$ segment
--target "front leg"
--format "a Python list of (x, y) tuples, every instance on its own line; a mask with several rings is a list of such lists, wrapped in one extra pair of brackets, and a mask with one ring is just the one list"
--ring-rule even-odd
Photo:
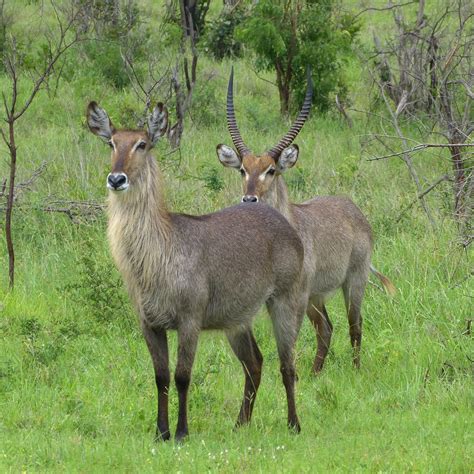
[(190, 383), (191, 375), (197, 344), (199, 331), (186, 327), (178, 328), (178, 351), (177, 364), (175, 374), (175, 383), (177, 388), (179, 401), (178, 418), (176, 433), (175, 438), (178, 442), (188, 435), (187, 408), (187, 396)]
[(165, 329), (154, 329), (143, 322), (142, 329), (146, 343), (152, 358), (155, 375), (155, 379), (158, 393), (158, 411), (157, 418), (156, 439), (165, 441), (170, 439), (170, 435), (168, 413), (168, 396), (170, 381), (167, 335)]

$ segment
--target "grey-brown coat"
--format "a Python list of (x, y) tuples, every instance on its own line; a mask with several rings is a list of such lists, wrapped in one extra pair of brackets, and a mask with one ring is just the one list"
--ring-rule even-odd
[(296, 229), (305, 249), (304, 268), (309, 287), (309, 298), (307, 304), (307, 314), (316, 330), (318, 346), (313, 366), (314, 373), (322, 369), (330, 344), (332, 333), (332, 325), (325, 307), (326, 299), (339, 288), (343, 289), (349, 322), (350, 339), (354, 350), (354, 364), (358, 367), (360, 363), (360, 350), (362, 331), (361, 305), (370, 269), (379, 278), (388, 292), (393, 293), (394, 287), (390, 280), (370, 265), (373, 243), (370, 225), (364, 215), (349, 198), (330, 196), (316, 197), (301, 204), (294, 204), (289, 201), (287, 189), (282, 174), (296, 163), (299, 152), (298, 145), (290, 145), (307, 119), (311, 105), (312, 83), (308, 75), (308, 87), (302, 110), (290, 130), (276, 146), (261, 155), (253, 154), (242, 141), (235, 117), (233, 103), (233, 71), (229, 81), (227, 104), (227, 118), (229, 130), (236, 150), (222, 144), (217, 147), (218, 157), (222, 165), (240, 170), (243, 180), (243, 202), (265, 202), (280, 211)]
[(166, 331), (172, 329), (178, 331), (178, 361), (174, 375), (179, 397), (179, 409), (176, 439), (187, 436), (187, 395), (199, 331), (210, 329), (224, 330), (234, 351), (244, 367), (245, 379), (244, 397), (237, 424), (250, 422), (253, 405), (260, 380), (262, 357), (252, 333), (252, 320), (263, 304), (267, 305), (272, 321), (281, 363), (281, 369), (288, 400), (288, 425), (296, 430), (300, 430), (294, 400), (294, 384), (295, 378), (293, 347), (304, 310), (304, 300), (301, 296), (301, 288), (306, 286), (303, 280), (303, 246), (296, 232), (282, 215), (263, 203), (249, 210), (244, 204), (203, 216), (170, 213), (164, 202), (157, 164), (149, 151), (166, 129), (168, 111), (159, 103), (150, 118), (147, 132), (116, 130), (104, 110), (94, 103), (89, 104), (87, 116), (91, 131), (105, 139), (112, 148), (112, 170), (107, 179), (109, 194), (109, 216), (108, 235), (113, 256), (125, 282), (138, 313), (145, 338), (153, 360), (158, 394), (157, 436), (162, 439), (170, 438), (168, 418), (168, 392), (170, 380)]

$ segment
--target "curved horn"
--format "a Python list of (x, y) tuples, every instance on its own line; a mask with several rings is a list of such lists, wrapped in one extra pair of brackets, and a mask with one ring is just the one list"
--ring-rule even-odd
[(250, 151), (244, 143), (239, 131), (236, 120), (234, 111), (233, 96), (233, 65), (232, 67), (228, 85), (226, 113), (228, 129), (230, 133), (233, 143), (238, 152), (240, 156), (243, 156), (250, 153)]
[(302, 128), (309, 115), (312, 102), (313, 86), (311, 75), (311, 68), (307, 67), (307, 89), (302, 108), (297, 118), (290, 129), (284, 137), (280, 140), (278, 144), (269, 150), (268, 154), (277, 161), (282, 151), (292, 143)]

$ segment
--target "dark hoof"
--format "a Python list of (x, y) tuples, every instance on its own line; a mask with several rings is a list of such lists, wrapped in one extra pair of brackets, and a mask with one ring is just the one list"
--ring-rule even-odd
[(171, 437), (170, 432), (168, 431), (164, 432), (160, 432), (158, 430), (155, 436), (155, 441), (158, 442), (162, 442), (169, 441)]
[(181, 432), (176, 432), (175, 437), (175, 442), (178, 443), (182, 443), (189, 435), (188, 431), (185, 431)]
[(301, 431), (301, 427), (298, 420), (295, 420), (297, 421), (288, 422), (288, 427), (291, 432), (295, 434), (299, 434)]
[(234, 426), (234, 431), (238, 430), (239, 429), (244, 426), (248, 425), (250, 423), (250, 419), (245, 417), (241, 415), (243, 414), (239, 414), (239, 417), (238, 417)]
[(323, 369), (324, 361), (325, 360), (318, 357), (317, 356), (314, 362), (312, 370), (313, 372), (313, 374), (318, 375)]

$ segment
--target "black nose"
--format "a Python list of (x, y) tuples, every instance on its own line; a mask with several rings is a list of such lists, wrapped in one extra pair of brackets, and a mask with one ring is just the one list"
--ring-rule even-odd
[(243, 202), (258, 202), (258, 200), (257, 196), (253, 195), (245, 195), (242, 199)]
[(125, 184), (127, 180), (126, 176), (123, 174), (109, 174), (108, 178), (108, 182), (111, 187), (115, 189), (119, 188)]

